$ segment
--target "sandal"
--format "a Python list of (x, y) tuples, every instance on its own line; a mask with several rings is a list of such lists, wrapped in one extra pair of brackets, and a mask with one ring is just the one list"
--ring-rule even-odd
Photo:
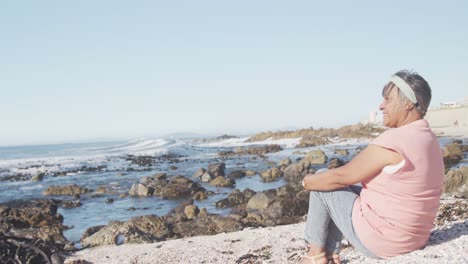
[(321, 253), (317, 255), (313, 256), (303, 255), (298, 264), (315, 264), (319, 263), (317, 261), (321, 259), (325, 256), (326, 253), (324, 252)]

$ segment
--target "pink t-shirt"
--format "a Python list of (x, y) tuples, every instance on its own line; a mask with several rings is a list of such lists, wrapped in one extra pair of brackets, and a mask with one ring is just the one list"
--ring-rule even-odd
[(387, 258), (413, 251), (424, 246), (428, 240), (439, 205), (439, 201), (442, 189), (444, 174), (444, 167), (441, 149), (437, 139), (431, 130), (426, 120), (422, 119), (400, 127), (387, 130), (370, 143), (398, 152), (404, 159), (404, 165), (394, 173), (383, 169), (377, 175), (361, 183), (363, 187), (359, 198), (354, 203), (352, 217), (353, 225), (358, 236), (364, 245), (372, 252), (380, 257)]

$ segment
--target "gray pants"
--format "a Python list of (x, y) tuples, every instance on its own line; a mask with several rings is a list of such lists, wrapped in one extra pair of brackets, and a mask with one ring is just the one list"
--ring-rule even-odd
[(308, 243), (318, 247), (324, 247), (327, 252), (339, 253), (343, 235), (355, 248), (367, 257), (375, 258), (379, 258), (365, 247), (357, 236), (352, 223), (352, 212), (355, 199), (358, 197), (362, 187), (358, 186), (349, 186), (349, 187), (327, 192), (315, 191), (311, 191), (309, 205), (307, 220), (305, 230), (305, 239)]

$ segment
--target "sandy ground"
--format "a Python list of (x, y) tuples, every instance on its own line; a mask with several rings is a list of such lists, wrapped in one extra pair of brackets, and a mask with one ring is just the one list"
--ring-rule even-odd
[[(68, 258), (65, 263), (80, 259), (95, 263), (131, 263), (135, 264), (152, 263), (297, 263), (305, 248), (305, 243), (302, 238), (303, 237), (304, 223), (266, 228), (248, 229), (239, 232), (225, 233), (212, 236), (201, 236), (148, 244), (112, 246), (106, 246), (83, 250)], [(389, 260), (378, 260), (366, 258), (357, 252), (351, 247), (345, 248), (341, 254), (342, 263), (464, 263), (468, 263), (468, 220), (455, 222), (440, 229), (434, 229), (428, 246), (422, 250), (415, 251), (409, 254), (393, 258)]]

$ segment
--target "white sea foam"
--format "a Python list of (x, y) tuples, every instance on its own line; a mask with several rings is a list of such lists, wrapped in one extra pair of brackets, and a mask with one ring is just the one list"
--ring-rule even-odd
[(117, 169), (127, 167), (129, 162), (125, 162), (122, 157), (128, 154), (135, 155), (150, 155), (155, 156), (168, 153), (170, 148), (184, 145), (183, 143), (172, 140), (168, 140), (157, 138), (153, 139), (141, 139), (133, 140), (123, 143), (118, 143), (102, 146), (103, 143), (95, 143), (100, 146), (88, 146), (80, 148), (75, 145), (69, 146), (65, 145), (60, 149), (48, 149), (43, 146), (44, 150), (43, 154), (36, 157), (14, 158), (9, 159), (7, 157), (0, 160), (0, 177), (11, 174), (17, 174), (34, 175), (40, 173), (51, 173), (61, 171), (79, 170), (82, 166), (91, 167), (101, 166), (104, 165), (111, 169)]

